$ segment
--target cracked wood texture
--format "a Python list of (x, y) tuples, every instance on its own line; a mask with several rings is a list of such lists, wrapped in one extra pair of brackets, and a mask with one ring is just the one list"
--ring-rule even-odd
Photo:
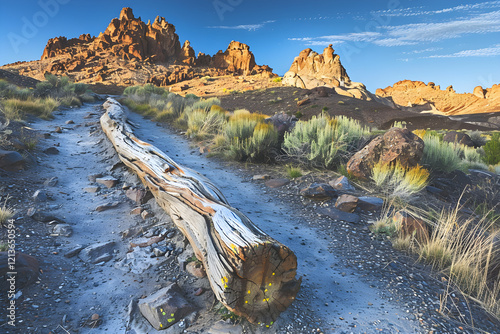
[(125, 109), (116, 101), (110, 98), (103, 104), (106, 111), (100, 119), (102, 129), (113, 144), (122, 162), (136, 173), (155, 196), (157, 202), (172, 218), (174, 222), (191, 243), (196, 256), (204, 265), (212, 289), (217, 299), (235, 314), (247, 318), (250, 322), (270, 327), (277, 318), (293, 301), (300, 288), (301, 280), (296, 279), (297, 260), (295, 254), (288, 248), (266, 234), (257, 227), (243, 214), (230, 206), (221, 192), (206, 178), (195, 171), (178, 164), (156, 147), (140, 140), (134, 135), (128, 124)]

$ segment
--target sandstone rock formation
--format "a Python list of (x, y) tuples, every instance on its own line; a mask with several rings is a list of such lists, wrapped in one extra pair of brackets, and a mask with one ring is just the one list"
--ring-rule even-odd
[(428, 110), (447, 115), (496, 112), (500, 111), (500, 85), (494, 85), (490, 88), (484, 89), (480, 86), (475, 87), (472, 94), (468, 93), (462, 94), (457, 94), (451, 85), (446, 90), (441, 90), (439, 86), (432, 82), (426, 84), (421, 81), (402, 80), (384, 89), (377, 89), (376, 94), (378, 97), (391, 98), (397, 105), (403, 109), (409, 108), (420, 111), (424, 110)]
[(113, 18), (107, 28), (96, 37), (85, 34), (77, 38), (56, 37), (49, 40), (44, 50), (40, 61), (8, 65), (12, 69), (18, 67), (20, 74), (42, 80), (45, 74), (65, 75), (75, 82), (127, 85), (150, 83), (163, 86), (198, 77), (234, 74), (243, 75), (259, 74), (263, 76), (274, 76), (270, 67), (256, 65), (255, 58), (248, 45), (238, 42), (232, 41), (224, 52), (220, 51), (214, 56), (199, 53), (197, 58), (194, 50), (189, 41), (185, 41), (182, 48), (174, 25), (159, 16), (152, 22), (145, 23), (139, 18), (135, 17), (131, 8), (122, 8), (119, 18)]
[(378, 97), (369, 92), (363, 84), (358, 82), (352, 82), (340, 61), (340, 56), (336, 54), (331, 44), (325, 48), (321, 55), (309, 48), (300, 52), (299, 56), (295, 58), (288, 72), (285, 73), (282, 81), (284, 85), (308, 89), (312, 89), (318, 87), (326, 87), (333, 88), (337, 94), (347, 97), (370, 101), (374, 100), (392, 108), (395, 108), (394, 104), (388, 99)]
[(413, 167), (418, 164), (423, 154), (424, 141), (407, 129), (396, 128), (392, 128), (384, 134), (377, 137), (373, 140), (361, 150), (356, 153), (347, 163), (347, 171), (352, 175), (361, 179), (370, 179), (372, 168), (379, 162), (388, 164), (398, 162), (405, 167)]
[(284, 74), (283, 83), (287, 85), (310, 89), (321, 86), (336, 87), (343, 86), (350, 83), (350, 79), (345, 69), (341, 64), (339, 55), (335, 54), (331, 44), (323, 50), (323, 54), (319, 54), (308, 48), (300, 52), (299, 56), (295, 58), (288, 72)]

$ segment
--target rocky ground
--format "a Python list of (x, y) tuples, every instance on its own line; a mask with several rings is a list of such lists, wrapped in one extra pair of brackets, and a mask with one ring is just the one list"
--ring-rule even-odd
[[(189, 246), (168, 217), (152, 201), (142, 197), (138, 180), (121, 165), (100, 128), (98, 120), (103, 111), (98, 104), (60, 111), (53, 121), (35, 121), (28, 125), (38, 133), (39, 142), (25, 171), (0, 173), (2, 200), (10, 196), (8, 203), (16, 210), (15, 221), (17, 250), (33, 256), (39, 261), (41, 272), (36, 282), (17, 292), (16, 327), (9, 326), (3, 315), (0, 327), (6, 333), (157, 333), (138, 312), (136, 303), (174, 281), (180, 286), (183, 296), (197, 311), (181, 320), (164, 332), (211, 333), (272, 332), (283, 333), (450, 333), (497, 332), (500, 324), (449, 286), (444, 276), (417, 262), (415, 258), (394, 250), (389, 240), (373, 235), (368, 228), (381, 209), (376, 206), (356, 211), (353, 215), (338, 217), (332, 209), (335, 197), (316, 202), (301, 195), (299, 191), (314, 182), (328, 182), (339, 176), (329, 172), (313, 171), (305, 176), (291, 181), (285, 178), (283, 167), (228, 163), (207, 158), (174, 131), (163, 128), (137, 115), (131, 114), (137, 136), (159, 147), (175, 160), (204, 174), (220, 188), (232, 205), (249, 216), (254, 223), (295, 252), (299, 263), (298, 274), (303, 277), (303, 284), (297, 299), (270, 330), (264, 330), (238, 318), (233, 325), (215, 301), (206, 278), (195, 277), (196, 272), (190, 264), (187, 272), (183, 269), (192, 257)], [(359, 196), (367, 193), (357, 188), (348, 192)], [(6, 229), (2, 228), (1, 241), (6, 240)], [(2, 293), (0, 301), (6, 305), (6, 294)]]

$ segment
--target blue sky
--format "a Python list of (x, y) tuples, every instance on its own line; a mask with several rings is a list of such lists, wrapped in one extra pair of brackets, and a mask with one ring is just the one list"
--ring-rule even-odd
[(112, 18), (117, 17), (122, 7), (132, 7), (136, 17), (141, 17), (143, 21), (152, 20), (159, 14), (175, 25), (182, 44), (188, 38), (196, 52), (212, 54), (225, 49), (232, 39), (248, 44), (255, 55), (257, 63), (270, 65), (280, 75), (284, 74), (300, 51), (308, 47), (320, 52), (331, 43), (353, 81), (365, 83), (370, 91), (385, 87), (403, 79), (432, 81), (444, 88), (451, 84), (459, 92), (471, 92), (475, 86), (489, 87), (500, 82), (500, 1), (383, 0), (359, 1), (275, 1), (225, 0), (171, 1), (65, 0), (21, 0), (0, 2), (0, 64), (39, 59), (48, 39), (57, 36), (77, 37), (84, 32), (96, 36), (107, 27)]

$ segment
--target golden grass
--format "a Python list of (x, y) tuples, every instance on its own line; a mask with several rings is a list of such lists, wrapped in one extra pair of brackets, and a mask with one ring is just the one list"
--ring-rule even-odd
[(292, 166), (293, 165), (287, 165), (286, 168), (287, 175), (292, 179), (300, 177), (303, 175), (302, 171), (300, 168)]
[(6, 200), (1, 208), (0, 206), (0, 225), (2, 225), (4, 224), (10, 219), (14, 216), (14, 212), (11, 208), (7, 207)]
[(416, 167), (408, 168), (403, 167), (399, 162), (392, 164), (386, 164), (378, 162), (372, 169), (372, 178), (377, 188), (382, 189), (388, 198), (399, 198), (405, 200), (424, 189), (427, 184), (429, 173), (426, 169), (418, 165)]

